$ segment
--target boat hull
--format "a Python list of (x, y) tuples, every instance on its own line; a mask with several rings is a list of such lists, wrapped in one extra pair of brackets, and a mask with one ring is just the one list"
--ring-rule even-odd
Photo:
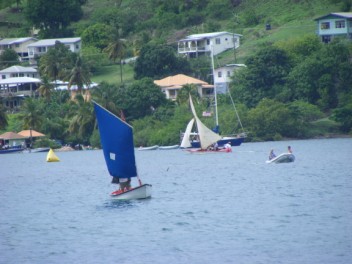
[(23, 148), (11, 148), (9, 149), (4, 149), (0, 150), (0, 154), (5, 154), (16, 153), (21, 152), (25, 149)]
[(152, 185), (148, 184), (144, 184), (142, 185), (127, 191), (120, 193), (115, 193), (115, 192), (111, 194), (111, 198), (115, 200), (125, 200), (144, 199), (149, 198), (151, 197), (152, 189)]
[(295, 156), (291, 153), (283, 153), (274, 158), (270, 160), (266, 161), (266, 163), (287, 163), (294, 162), (295, 158)]
[(161, 150), (164, 150), (177, 149), (181, 146), (178, 145), (175, 145), (171, 146), (161, 146), (157, 149)]
[(160, 147), (157, 145), (153, 145), (155, 146), (146, 147), (142, 147), (138, 148), (139, 151), (154, 150), (158, 149)]
[[(223, 147), (226, 143), (230, 142), (231, 144), (231, 146), (239, 146), (243, 143), (245, 138), (244, 137), (240, 137), (232, 138), (228, 137), (230, 138), (224, 138), (217, 141), (217, 143), (219, 147)], [(200, 142), (198, 141), (193, 141), (191, 142), (192, 148), (200, 148)]]
[(228, 153), (232, 152), (232, 149), (228, 149), (222, 148), (224, 149), (214, 150), (210, 150), (194, 149), (186, 149), (187, 152), (192, 153), (199, 154), (216, 153)]

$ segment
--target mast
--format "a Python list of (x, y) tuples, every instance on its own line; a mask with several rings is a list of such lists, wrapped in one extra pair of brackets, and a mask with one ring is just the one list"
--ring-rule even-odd
[(216, 126), (215, 128), (216, 132), (219, 132), (218, 116), (217, 103), (217, 92), (215, 82), (215, 71), (214, 66), (213, 49), (213, 44), (211, 47), (211, 54), (212, 70), (213, 79), (214, 95), (215, 112), (215, 120)]

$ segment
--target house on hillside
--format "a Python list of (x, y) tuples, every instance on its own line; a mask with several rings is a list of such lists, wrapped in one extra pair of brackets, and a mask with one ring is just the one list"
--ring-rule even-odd
[(27, 46), (30, 64), (36, 64), (36, 58), (39, 57), (47, 52), (50, 48), (54, 46), (57, 41), (63, 43), (67, 48), (73, 52), (80, 52), (81, 50), (81, 39), (82, 38), (79, 37), (75, 38), (70, 38), (50, 39), (46, 39), (40, 40)]
[(0, 98), (3, 102), (5, 107), (9, 110), (13, 111), (17, 111), (26, 97), (31, 97), (38, 96), (38, 92), (37, 89), (39, 88), (41, 81), (40, 79), (28, 77), (12, 77), (14, 78), (0, 79)]
[(338, 37), (343, 37), (352, 40), (352, 12), (342, 12), (340, 13), (333, 13), (314, 19), (317, 23), (317, 33), (320, 37), (322, 42), (329, 43), (333, 38)]
[(210, 55), (212, 51), (214, 56), (225, 51), (229, 49), (235, 49), (239, 47), (240, 43), (240, 37), (243, 35), (227, 32), (214, 32), (212, 33), (196, 34), (190, 35), (185, 38), (178, 41), (178, 53), (183, 54), (191, 58), (196, 57), (207, 54)]
[(6, 49), (13, 49), (19, 56), (22, 61), (24, 61), (28, 60), (28, 51), (27, 46), (37, 41), (38, 40), (32, 37), (25, 37), (23, 38), (9, 38), (1, 39), (0, 42), (0, 54)]
[(247, 67), (243, 64), (227, 64), (227, 65), (214, 69), (214, 85), (216, 89), (217, 94), (222, 94), (227, 93), (229, 85), (234, 75), (235, 70), (240, 68)]
[(0, 71), (0, 79), (5, 79), (17, 77), (24, 77), (39, 78), (39, 75), (38, 70), (32, 67), (25, 67), (17, 65), (16, 66), (12, 66), (8, 68), (4, 69)]
[(160, 87), (163, 93), (164, 91), (166, 98), (175, 101), (177, 97), (178, 92), (184, 85), (191, 84), (195, 85), (197, 88), (198, 94), (202, 97), (212, 95), (214, 91), (213, 86), (213, 85), (208, 84), (208, 83), (186, 75), (180, 74), (174, 76), (170, 76), (160, 80), (155, 80), (154, 83)]

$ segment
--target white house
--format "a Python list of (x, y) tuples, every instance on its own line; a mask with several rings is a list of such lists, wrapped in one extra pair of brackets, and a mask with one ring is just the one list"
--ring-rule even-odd
[(214, 85), (216, 89), (217, 94), (220, 94), (227, 93), (228, 89), (228, 87), (231, 81), (234, 74), (235, 70), (243, 67), (247, 67), (243, 64), (227, 64), (227, 65), (214, 69)]
[(186, 75), (180, 74), (174, 76), (170, 76), (160, 80), (155, 80), (154, 83), (160, 87), (163, 93), (164, 91), (166, 98), (171, 100), (175, 100), (177, 99), (177, 95), (180, 89), (185, 85), (192, 84), (196, 86), (197, 88), (198, 93), (201, 97), (206, 96), (213, 94), (214, 88), (213, 90), (213, 85), (208, 84), (208, 83), (203, 81)]
[(335, 37), (345, 37), (350, 40), (352, 40), (352, 12), (342, 12), (340, 13), (332, 13), (315, 19), (317, 22), (317, 33), (320, 37), (322, 42), (328, 43)]
[(9, 38), (1, 39), (0, 42), (0, 54), (6, 49), (13, 49), (20, 56), (21, 60), (28, 60), (28, 51), (27, 46), (37, 41), (38, 40), (32, 37), (25, 37), (23, 38)]
[(26, 67), (15, 65), (17, 66), (12, 66), (8, 68), (4, 69), (0, 71), (0, 79), (5, 79), (17, 77), (24, 77), (39, 78), (39, 75), (38, 70), (32, 67)]
[(210, 54), (213, 52), (213, 55), (216, 55), (230, 49), (238, 48), (240, 44), (240, 37), (243, 35), (233, 33), (225, 32), (214, 32), (212, 33), (196, 34), (190, 35), (185, 38), (178, 41), (178, 53), (186, 55), (189, 57), (198, 57), (199, 55)]
[(50, 39), (46, 39), (40, 40), (27, 46), (28, 50), (29, 59), (31, 64), (35, 64), (35, 58), (36, 58), (46, 53), (50, 48), (54, 46), (57, 41), (63, 43), (67, 48), (73, 52), (80, 52), (81, 48), (81, 39), (82, 38), (79, 37), (75, 38), (70, 38)]

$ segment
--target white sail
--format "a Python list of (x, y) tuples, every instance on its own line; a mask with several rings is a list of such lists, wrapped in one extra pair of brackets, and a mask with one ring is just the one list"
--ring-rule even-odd
[(193, 115), (196, 121), (198, 132), (201, 148), (202, 149), (206, 149), (210, 146), (216, 142), (221, 139), (221, 137), (203, 124), (198, 117), (195, 110), (191, 96), (190, 97), (190, 103)]
[(183, 136), (183, 137), (180, 147), (183, 148), (187, 148), (191, 147), (190, 138), (190, 134), (194, 124), (194, 118), (192, 118), (188, 124), (186, 128), (186, 130)]

